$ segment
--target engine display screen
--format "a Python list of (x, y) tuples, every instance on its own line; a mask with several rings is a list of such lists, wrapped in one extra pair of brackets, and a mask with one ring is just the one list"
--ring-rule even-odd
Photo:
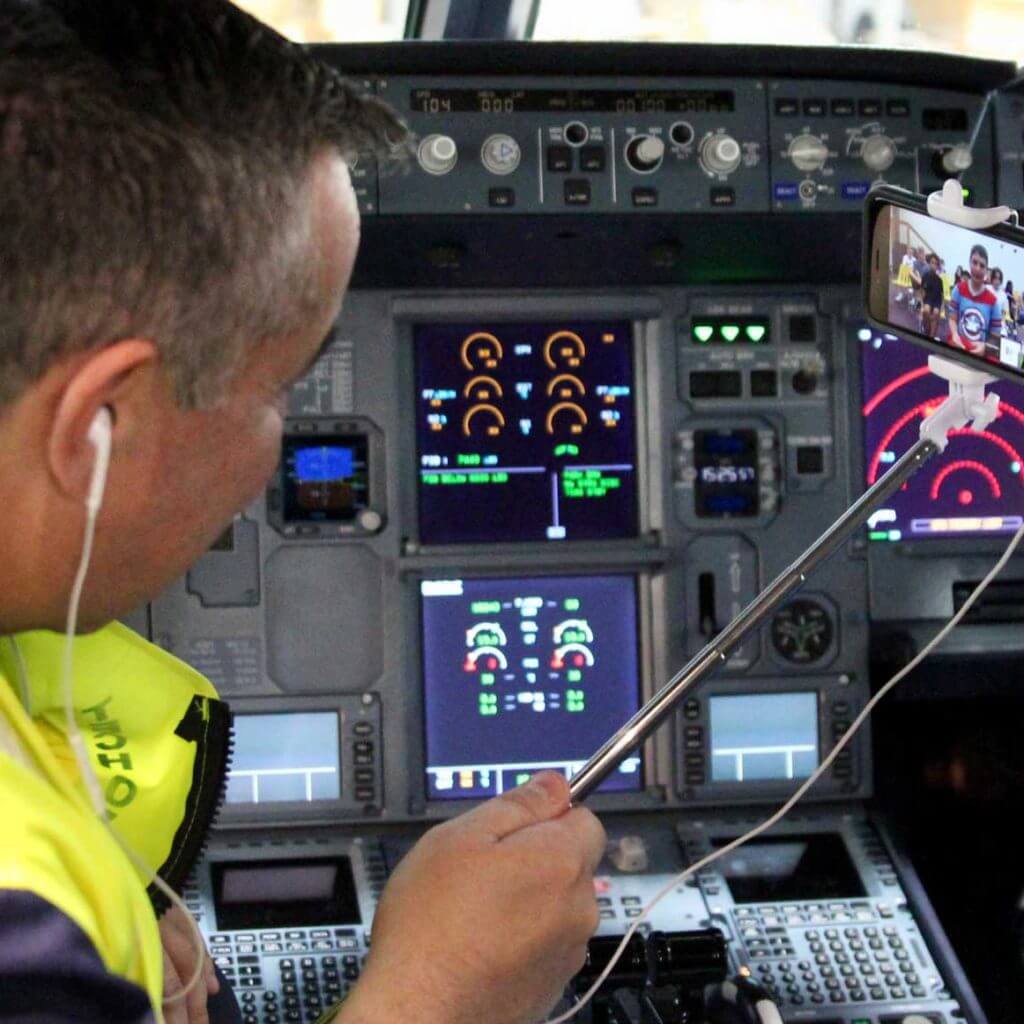
[(753, 781), (790, 780), (808, 777), (819, 764), (817, 695), (812, 692), (725, 696), (710, 697), (712, 781), (740, 783)]
[(305, 802), (340, 799), (341, 778), (339, 747), (339, 720), (336, 711), (256, 714), (235, 714), (234, 719), (234, 750), (225, 799), (228, 804), (255, 804), (286, 801)]
[(347, 856), (327, 859), (299, 859), (270, 862), (212, 862), (211, 867), (217, 928), (222, 930), (255, 929), (362, 923), (351, 863)]
[[(869, 539), (886, 542), (969, 536), (999, 535), (1013, 532), (1021, 525), (1024, 506), (1024, 387), (1000, 379), (986, 389), (1000, 396), (999, 416), (985, 431), (962, 429), (952, 431), (946, 451), (934, 457), (869, 519)], [(917, 441), (922, 419), (938, 408), (948, 394), (949, 383), (928, 371), (928, 353), (915, 345), (864, 327), (859, 330), (863, 383), (863, 404), (866, 481), (870, 486)]]
[(502, 541), (589, 540), (631, 537), (637, 534), (636, 434), (631, 325), (625, 322), (549, 323), (478, 325), (421, 325), (414, 328), (416, 383), (420, 541), (429, 544), (485, 543)]
[[(842, 838), (834, 833), (759, 838), (722, 857), (718, 865), (737, 904), (859, 898), (866, 896), (866, 890)], [(713, 839), (713, 846), (718, 847), (726, 846), (730, 839)]]
[[(635, 577), (603, 576), (430, 580), (421, 582), (428, 797), (432, 799), (478, 798), (494, 796), (525, 782), (536, 771), (553, 768), (569, 777), (639, 708), (638, 630)], [(603, 783), (601, 790), (638, 790), (642, 783), (639, 757), (630, 757)]]
[(369, 502), (368, 441), (363, 435), (317, 436), (285, 435), (282, 448), (284, 521), (289, 523), (346, 522), (353, 520)]

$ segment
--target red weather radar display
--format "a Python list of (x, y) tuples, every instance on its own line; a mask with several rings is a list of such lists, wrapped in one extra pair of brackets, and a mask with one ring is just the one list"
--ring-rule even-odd
[[(1000, 396), (999, 415), (986, 431), (966, 429), (952, 431), (946, 451), (931, 460), (869, 520), (869, 538), (880, 541), (920, 540), (940, 537), (994, 535), (1015, 531), (1021, 525), (1024, 505), (1024, 387), (1000, 381), (988, 387)], [(867, 485), (875, 483), (917, 440), (922, 420), (937, 408), (948, 395), (948, 383), (929, 372), (926, 352), (911, 343), (862, 327), (858, 331), (862, 357), (864, 436)]]

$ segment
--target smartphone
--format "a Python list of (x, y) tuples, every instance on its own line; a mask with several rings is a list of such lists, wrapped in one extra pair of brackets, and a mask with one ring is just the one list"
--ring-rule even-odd
[(870, 192), (865, 207), (865, 264), (863, 277), (865, 306), (872, 325), (925, 346), (934, 354), (1018, 382), (1024, 382), (1024, 230), (1007, 224), (979, 231), (962, 227), (927, 215), (926, 197), (885, 185)]

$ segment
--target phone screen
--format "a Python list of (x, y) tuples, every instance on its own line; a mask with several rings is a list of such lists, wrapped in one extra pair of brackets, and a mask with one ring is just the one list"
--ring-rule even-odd
[[(959, 361), (973, 363), (979, 368), (1024, 378), (1024, 233), (1000, 228), (999, 234), (971, 230), (898, 205), (884, 204), (874, 220), (870, 252), (869, 300), (872, 317), (901, 334), (932, 342), (937, 354), (952, 355)], [(1018, 244), (1002, 235), (1020, 234), (1022, 242)]]

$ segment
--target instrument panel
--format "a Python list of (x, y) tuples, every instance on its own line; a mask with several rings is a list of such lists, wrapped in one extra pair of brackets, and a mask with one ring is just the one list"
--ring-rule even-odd
[[(236, 751), (219, 832), (187, 893), (216, 957), (241, 994), (246, 1022), (309, 1019), (355, 979), (369, 943), (374, 903), (388, 872), (423, 829), (550, 767), (569, 775), (901, 455), (938, 394), (914, 349), (865, 326), (851, 266), (859, 264), (859, 206), (874, 181), (928, 191), (955, 172), (976, 205), (1020, 196), (1019, 103), (998, 96), (973, 148), (968, 146), (998, 67), (968, 62), (939, 89), (919, 74), (869, 81), (837, 59), (834, 73), (800, 77), (754, 60), (750, 74), (724, 76), (702, 55), (692, 70), (540, 69), (529, 61), (499, 74), (458, 58), (446, 75), (397, 53), (394, 71), (335, 47), (324, 52), (405, 114), (417, 137), (406, 169), (355, 168), (365, 231), (360, 268), (321, 360), (290, 392), (281, 463), (267, 490), (192, 568), (149, 607), (151, 638), (209, 676), (237, 713)], [(717, 672), (591, 799), (614, 839), (598, 882), (603, 935), (619, 934), (672, 874), (759, 821), (823, 761), (871, 697), (870, 654), (883, 628), (927, 637), (1021, 520), (1024, 393), (1000, 383), (1001, 415), (986, 433), (963, 432)], [(681, 886), (653, 915), (653, 928), (719, 928), (729, 940), (732, 968), (747, 967), (775, 992), (787, 1022), (984, 1021), (912, 870), (864, 804), (876, 792), (868, 722), (783, 827)], [(995, 621), (954, 632), (950, 649), (1021, 648), (1016, 623)]]

